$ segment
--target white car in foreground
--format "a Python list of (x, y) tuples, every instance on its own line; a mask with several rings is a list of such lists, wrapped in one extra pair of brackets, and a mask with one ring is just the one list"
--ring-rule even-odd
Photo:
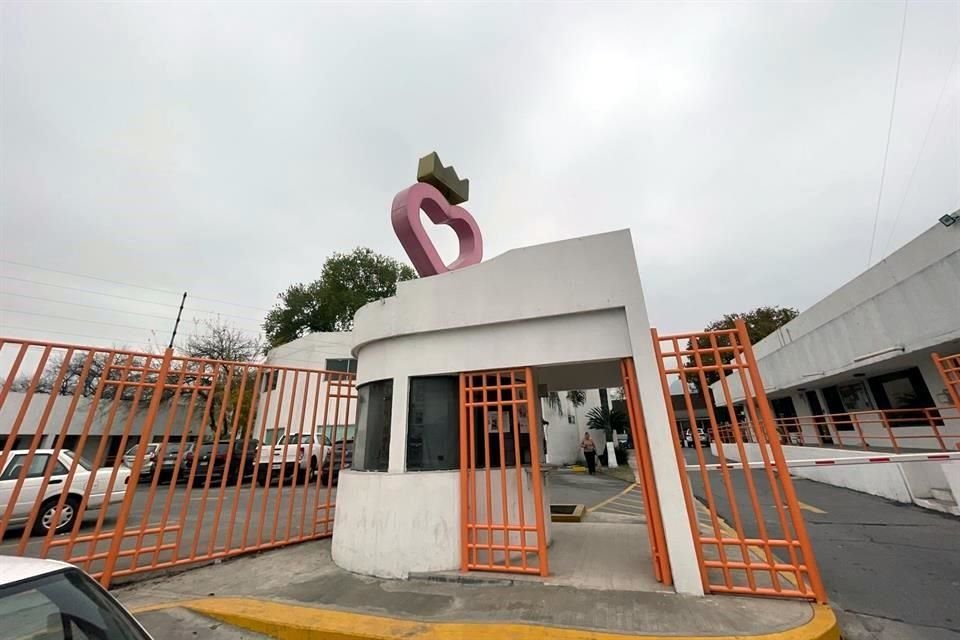
[[(57, 533), (70, 530), (78, 513), (82, 498), (92, 475), (92, 465), (82, 457), (68, 450), (61, 450), (56, 458), (52, 449), (37, 449), (30, 460), (28, 450), (12, 450), (0, 472), (0, 509), (8, 510), (18, 480), (28, 465), (23, 481), (9, 520), (9, 525), (19, 525), (28, 523), (32, 513), (36, 512), (33, 528), (34, 533), (38, 535), (46, 534), (53, 527), (59, 496), (66, 494), (58, 522), (54, 528)], [(122, 502), (131, 473), (129, 469), (121, 467), (116, 470), (116, 477), (108, 497), (108, 487), (113, 468), (101, 468), (96, 472), (86, 506), (87, 510), (97, 509), (106, 503)], [(68, 486), (67, 477), (75, 458), (77, 462), (77, 468)], [(50, 478), (41, 496), (44, 478), (50, 465), (53, 465)]]
[(82, 571), (69, 564), (51, 560), (5, 556), (0, 556), (0, 637), (36, 640), (88, 639), (95, 640), (152, 640), (146, 631), (120, 603)]

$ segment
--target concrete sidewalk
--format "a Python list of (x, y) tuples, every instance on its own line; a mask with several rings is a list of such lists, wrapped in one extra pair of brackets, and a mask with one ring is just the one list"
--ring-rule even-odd
[(336, 567), (331, 561), (329, 540), (303, 544), (117, 588), (113, 593), (140, 617), (157, 640), (187, 637), (176, 623), (190, 611), (255, 633), (219, 628), (223, 638), (259, 638), (258, 633), (280, 638), (549, 638), (728, 638), (756, 637), (798, 640), (835, 640), (839, 637), (831, 610), (796, 601), (729, 597), (686, 598), (667, 591), (647, 592), (560, 586), (504, 579), (497, 574), (476, 574), (440, 579), (382, 580), (351, 574)]

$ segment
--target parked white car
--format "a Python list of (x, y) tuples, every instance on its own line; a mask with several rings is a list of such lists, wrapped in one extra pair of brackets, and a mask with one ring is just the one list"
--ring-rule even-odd
[(280, 478), (282, 470), (285, 481), (292, 478), (295, 472), (304, 478), (309, 467), (310, 478), (321, 468), (323, 462), (327, 461), (331, 448), (329, 440), (324, 438), (320, 430), (314, 434), (283, 434), (273, 447), (262, 445), (259, 450), (257, 465), (257, 481), (262, 487), (267, 484), (268, 472), (271, 481)]
[[(53, 526), (56, 508), (60, 494), (67, 493), (55, 531), (60, 532), (67, 531), (73, 526), (82, 498), (92, 474), (92, 465), (82, 457), (69, 450), (61, 450), (55, 461), (53, 449), (37, 449), (31, 459), (8, 524), (15, 525), (28, 523), (31, 513), (37, 513), (33, 528), (34, 533), (38, 535), (46, 534)], [(120, 466), (109, 497), (107, 493), (112, 468), (102, 468), (96, 471), (86, 508), (90, 510), (100, 508), (105, 502), (114, 503), (122, 501), (131, 473), (129, 469)], [(12, 499), (14, 490), (29, 455), (29, 450), (12, 450), (0, 474), (0, 508), (7, 509)], [(50, 480), (41, 497), (40, 492), (48, 467), (53, 464)], [(77, 462), (77, 468), (68, 487), (65, 481), (75, 458)]]
[(0, 637), (37, 640), (89, 639), (96, 640), (151, 640), (149, 635), (127, 610), (111, 595), (81, 570), (67, 563), (23, 557), (0, 556), (0, 620), (2, 624)]

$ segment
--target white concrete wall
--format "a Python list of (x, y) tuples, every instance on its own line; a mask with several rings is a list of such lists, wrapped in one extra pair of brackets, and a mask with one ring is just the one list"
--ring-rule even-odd
[[(791, 467), (791, 475), (890, 499), (898, 502), (928, 505), (917, 501), (932, 498), (932, 489), (953, 490), (954, 499), (959, 502), (960, 492), (956, 492), (951, 482), (955, 475), (960, 476), (960, 462), (914, 462), (832, 466), (826, 467)], [(875, 453), (820, 447), (782, 446), (786, 460), (815, 460), (848, 457), (872, 457)], [(744, 445), (748, 461), (757, 462), (762, 460), (760, 445), (749, 443)], [(721, 444), (725, 455), (730, 461), (740, 461), (740, 455), (736, 444)]]
[[(340, 474), (337, 499), (337, 509), (332, 547), (333, 559), (338, 566), (359, 573), (390, 578), (405, 578), (411, 573), (459, 570), (461, 560), (460, 497), (460, 471), (439, 471), (400, 473), (345, 471)], [(491, 469), (490, 477), (492, 522), (503, 524), (501, 477), (499, 469)], [(508, 523), (519, 524), (519, 496), (515, 471), (506, 475)], [(525, 525), (536, 525), (530, 471), (524, 468), (522, 475)], [(482, 469), (476, 473), (478, 522), (487, 522), (486, 475)], [(549, 482), (544, 478), (543, 500), (547, 543), (551, 541), (549, 510)], [(529, 532), (526, 541), (527, 545), (536, 546), (535, 532)], [(521, 542), (518, 532), (511, 535), (511, 545)], [(494, 539), (498, 544), (503, 539), (499, 533)], [(495, 561), (503, 561), (502, 555), (496, 555)]]
[[(950, 228), (937, 224), (856, 278), (842, 286), (756, 345), (755, 351), (768, 395), (780, 389), (826, 386), (820, 379), (873, 364), (883, 363), (901, 355), (895, 352), (856, 362), (862, 356), (900, 345), (907, 354), (960, 340), (960, 224)], [(736, 398), (743, 398), (739, 381), (730, 377), (731, 391)], [(928, 369), (924, 375), (930, 385), (931, 377)], [(940, 384), (931, 386), (935, 397)], [(720, 388), (714, 385), (715, 394)]]
[[(635, 361), (640, 398), (644, 411), (675, 587), (681, 593), (702, 594), (703, 590), (677, 464), (649, 331), (649, 325), (630, 232), (620, 231), (514, 250), (480, 264), (436, 276), (400, 283), (397, 296), (365, 305), (354, 317), (355, 354), (358, 358), (358, 383), (390, 378), (395, 382), (389, 471), (404, 472), (408, 377), (479, 370), (617, 360), (630, 355)], [(353, 536), (352, 528), (342, 527), (338, 518), (336, 535)], [(379, 503), (384, 501), (373, 492), (366, 499)], [(555, 295), (561, 289), (577, 295)]]
[(550, 423), (546, 430), (547, 451), (546, 460), (548, 464), (561, 466), (575, 464), (580, 457), (579, 441), (580, 433), (578, 425), (568, 423), (565, 416), (560, 416), (555, 420), (546, 417)]
[(541, 398), (541, 410), (543, 419), (549, 421), (549, 426), (546, 430), (547, 451), (546, 460), (548, 464), (559, 465), (569, 465), (579, 461), (583, 462), (584, 458), (579, 446), (580, 441), (586, 429), (586, 415), (591, 409), (601, 406), (599, 390), (595, 389), (584, 390), (585, 396), (585, 403), (579, 407), (574, 407), (566, 397), (567, 390), (558, 391), (562, 404), (563, 413), (559, 413), (555, 408), (550, 406), (546, 399)]
[(353, 572), (390, 578), (406, 578), (409, 573), (454, 570), (460, 568), (460, 492), (458, 471), (440, 471), (399, 474), (370, 472), (342, 471), (339, 478), (332, 556), (337, 565)]

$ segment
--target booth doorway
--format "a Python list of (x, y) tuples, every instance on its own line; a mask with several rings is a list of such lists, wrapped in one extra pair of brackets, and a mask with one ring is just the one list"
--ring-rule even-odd
[[(460, 377), (461, 511), (462, 571), (491, 571), (550, 577), (559, 585), (567, 578), (581, 580), (582, 546), (579, 541), (587, 534), (593, 545), (630, 550), (630, 554), (619, 553), (616, 561), (622, 574), (624, 560), (636, 556), (627, 571), (631, 590), (655, 590), (657, 584), (672, 584), (659, 505), (633, 360), (627, 357), (619, 360), (540, 366), (542, 367), (463, 373)], [(642, 501), (643, 519), (628, 527), (588, 516), (582, 523), (550, 523), (550, 485), (557, 480), (546, 480), (542, 457), (547, 446), (543, 434), (540, 396), (549, 391), (578, 387), (593, 388), (621, 386), (633, 444), (631, 468), (636, 470), (636, 482), (628, 490)], [(616, 535), (609, 546), (602, 543), (602, 534)], [(554, 470), (566, 477), (578, 475), (568, 471)], [(604, 572), (594, 564), (585, 571)]]

